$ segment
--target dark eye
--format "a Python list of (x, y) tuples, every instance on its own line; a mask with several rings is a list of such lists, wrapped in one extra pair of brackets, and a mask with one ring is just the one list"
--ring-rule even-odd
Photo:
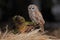
[(32, 9), (34, 9), (33, 7)]
[(29, 9), (31, 9), (30, 7)]

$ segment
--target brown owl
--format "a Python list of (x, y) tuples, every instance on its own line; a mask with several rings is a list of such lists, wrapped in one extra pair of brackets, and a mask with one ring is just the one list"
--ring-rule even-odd
[(41, 31), (44, 32), (44, 26), (45, 22), (40, 11), (39, 10), (37, 5), (33, 4), (32, 4), (28, 6), (28, 10), (29, 16), (33, 23), (39, 24), (40, 28)]

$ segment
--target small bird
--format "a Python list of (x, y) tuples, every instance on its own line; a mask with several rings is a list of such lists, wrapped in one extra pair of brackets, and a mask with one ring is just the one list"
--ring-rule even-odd
[(32, 28), (33, 30), (33, 26), (31, 22), (27, 22), (24, 17), (20, 16), (21, 15), (17, 15), (13, 17), (13, 21), (18, 31), (18, 32), (22, 33), (26, 33), (31, 31)]
[(41, 13), (39, 10), (37, 5), (33, 4), (32, 4), (28, 6), (28, 10), (29, 16), (33, 23), (39, 24), (40, 28), (41, 31), (44, 32), (44, 26), (45, 22)]

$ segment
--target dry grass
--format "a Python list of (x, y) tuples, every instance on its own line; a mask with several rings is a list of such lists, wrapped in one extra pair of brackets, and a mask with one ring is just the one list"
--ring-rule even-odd
[[(60, 29), (59, 30), (56, 30), (55, 31), (51, 33), (50, 31), (49, 33), (52, 35), (55, 35), (56, 37), (53, 37), (53, 36), (49, 36), (45, 34), (42, 34), (41, 32), (38, 32), (39, 31), (39, 29), (36, 29), (36, 30), (31, 30), (31, 29), (33, 29), (32, 27), (34, 27), (35, 26), (35, 24), (33, 26), (32, 23), (28, 22), (25, 21), (25, 19), (22, 17), (17, 16), (18, 18), (17, 20), (15, 20), (16, 16), (15, 17), (13, 17), (13, 21), (16, 27), (18, 27), (19, 32), (21, 32), (21, 33), (14, 34), (13, 32), (8, 32), (8, 25), (6, 26), (6, 32), (5, 33), (3, 33), (0, 31), (0, 40), (60, 40), (60, 39), (57, 39), (56, 37), (59, 37), (60, 38)], [(25, 33), (25, 31), (31, 30), (29, 33)], [(29, 27), (27, 25), (30, 25), (31, 24), (32, 26), (30, 26)], [(19, 24), (20, 22), (21, 24)], [(23, 19), (21, 20), (21, 19)], [(27, 30), (27, 29), (29, 29)], [(31, 28), (30, 27), (31, 27)]]
[(6, 31), (2, 36), (0, 31), (0, 40), (57, 40), (55, 39), (51, 39), (51, 37), (47, 35), (43, 35), (40, 33), (38, 33), (39, 29), (32, 31), (28, 33), (15, 34), (11, 33), (13, 32), (6, 33)]

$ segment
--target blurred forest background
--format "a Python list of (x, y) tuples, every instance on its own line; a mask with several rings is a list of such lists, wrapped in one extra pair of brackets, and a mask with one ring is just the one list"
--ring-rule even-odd
[(28, 15), (28, 11), (27, 8), (29, 4), (35, 4), (39, 6), (40, 10), (42, 13), (45, 20), (46, 21), (52, 22), (51, 21), (53, 22), (54, 20), (55, 22), (53, 14), (51, 12), (52, 4), (53, 6), (52, 0), (0, 0), (0, 21), (6, 21), (10, 18), (15, 15), (20, 15), (25, 17), (27, 19), (25, 20), (30, 20)]
[[(16, 15), (20, 15), (23, 16), (27, 21), (30, 21), (30, 19), (28, 14), (28, 9), (27, 8), (29, 4), (35, 4), (39, 6), (39, 8), (42, 13), (42, 15), (43, 15), (44, 19), (47, 23), (46, 23), (46, 27), (50, 27), (50, 28), (52, 27), (55, 28), (55, 25), (56, 27), (59, 25), (60, 26), (59, 24), (60, 24), (60, 0), (0, 0), (0, 23), (5, 23), (8, 22), (12, 17)], [(56, 25), (57, 25), (57, 26)], [(58, 28), (59, 28), (59, 27)]]

